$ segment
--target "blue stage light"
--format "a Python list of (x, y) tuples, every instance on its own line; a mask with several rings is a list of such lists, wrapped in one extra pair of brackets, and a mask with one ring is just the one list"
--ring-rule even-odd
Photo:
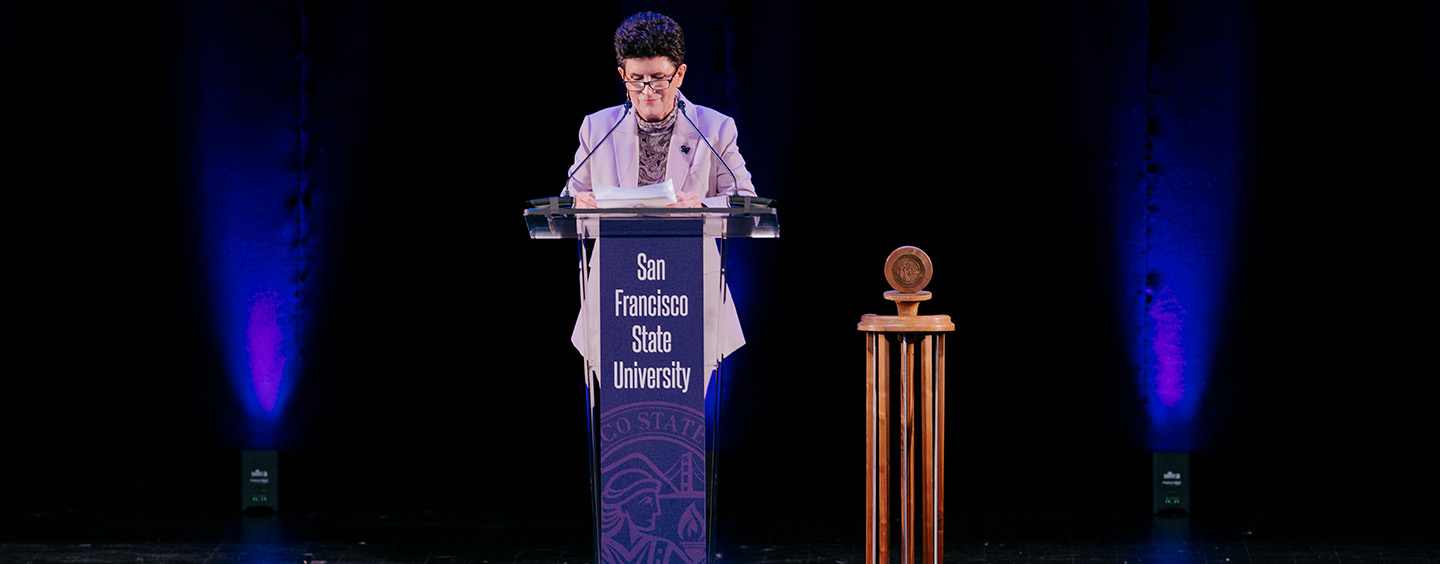
[(306, 90), (310, 64), (307, 15), (303, 6), (220, 3), (186, 12), (188, 55), (184, 60), (185, 94), (181, 110), (193, 128), (187, 143), (186, 174), (194, 195), (192, 214), (214, 343), (243, 421), (236, 421), (231, 428), (241, 449), (274, 450), (285, 447), (285, 411), (302, 366), (300, 353), (308, 325), (305, 284), (312, 257)]
[[(285, 243), (295, 235), (294, 217), (286, 217), (283, 206), (245, 205), (206, 210), (223, 228), (206, 230), (206, 257), (210, 278), (210, 312), (225, 372), (245, 417), (241, 440), (248, 449), (279, 449), (280, 423), (300, 368), (300, 342), (305, 333), (303, 300), (298, 279), (303, 273), (303, 247)], [(242, 190), (249, 202), (283, 200), (293, 184)]]
[[(289, 114), (271, 116), (269, 123), (234, 106), (214, 108), (206, 121), (213, 129), (197, 158), (196, 201), (201, 260), (206, 273), (210, 320), (222, 364), (246, 420), (238, 429), (244, 449), (279, 449), (281, 422), (296, 377), (301, 371), (299, 350), (306, 331), (305, 280), (309, 266), (309, 218), (305, 180), (296, 172), (294, 155), (300, 145)], [(221, 91), (214, 98), (236, 97), (235, 92)]]

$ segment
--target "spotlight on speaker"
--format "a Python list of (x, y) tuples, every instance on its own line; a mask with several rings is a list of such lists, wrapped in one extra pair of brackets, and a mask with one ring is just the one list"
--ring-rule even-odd
[(1153, 498), (1154, 514), (1179, 516), (1188, 515), (1191, 511), (1191, 495), (1190, 452), (1155, 452), (1153, 456)]
[(279, 507), (278, 484), (278, 451), (241, 451), (241, 482), (240, 507), (242, 512), (254, 513), (259, 512), (278, 512)]

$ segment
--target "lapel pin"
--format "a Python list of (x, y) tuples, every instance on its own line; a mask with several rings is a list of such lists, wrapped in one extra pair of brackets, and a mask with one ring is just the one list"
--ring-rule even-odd
[(680, 148), (682, 153), (687, 154), (690, 152), (690, 148), (686, 145), (682, 144), (681, 148)]

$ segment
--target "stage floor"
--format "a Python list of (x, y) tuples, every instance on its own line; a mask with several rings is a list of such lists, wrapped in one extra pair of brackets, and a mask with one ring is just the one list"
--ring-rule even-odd
[[(291, 514), (256, 516), (233, 514), (188, 515), (126, 511), (9, 511), (0, 512), (0, 563), (303, 563), (307, 564), (432, 563), (593, 563), (592, 539), (584, 516), (494, 515), (431, 512)], [(947, 517), (945, 562), (1070, 562), (1127, 564), (1320, 563), (1440, 564), (1440, 518), (1425, 513), (1271, 513), (1241, 516), (1199, 515), (1186, 518), (1156, 518), (1138, 513), (1058, 511), (1001, 511), (974, 513), (954, 511)], [(820, 514), (724, 516), (716, 526), (721, 549), (716, 562), (760, 563), (801, 562), (852, 564), (864, 561), (861, 517)]]

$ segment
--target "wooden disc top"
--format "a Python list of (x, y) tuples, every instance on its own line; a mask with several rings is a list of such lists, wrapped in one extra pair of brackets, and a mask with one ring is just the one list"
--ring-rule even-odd
[(917, 247), (909, 246), (903, 246), (893, 251), (889, 256), (885, 264), (885, 273), (887, 281), (896, 291), (904, 293), (916, 293), (923, 289), (930, 281), (933, 270), (932, 264), (927, 254)]

